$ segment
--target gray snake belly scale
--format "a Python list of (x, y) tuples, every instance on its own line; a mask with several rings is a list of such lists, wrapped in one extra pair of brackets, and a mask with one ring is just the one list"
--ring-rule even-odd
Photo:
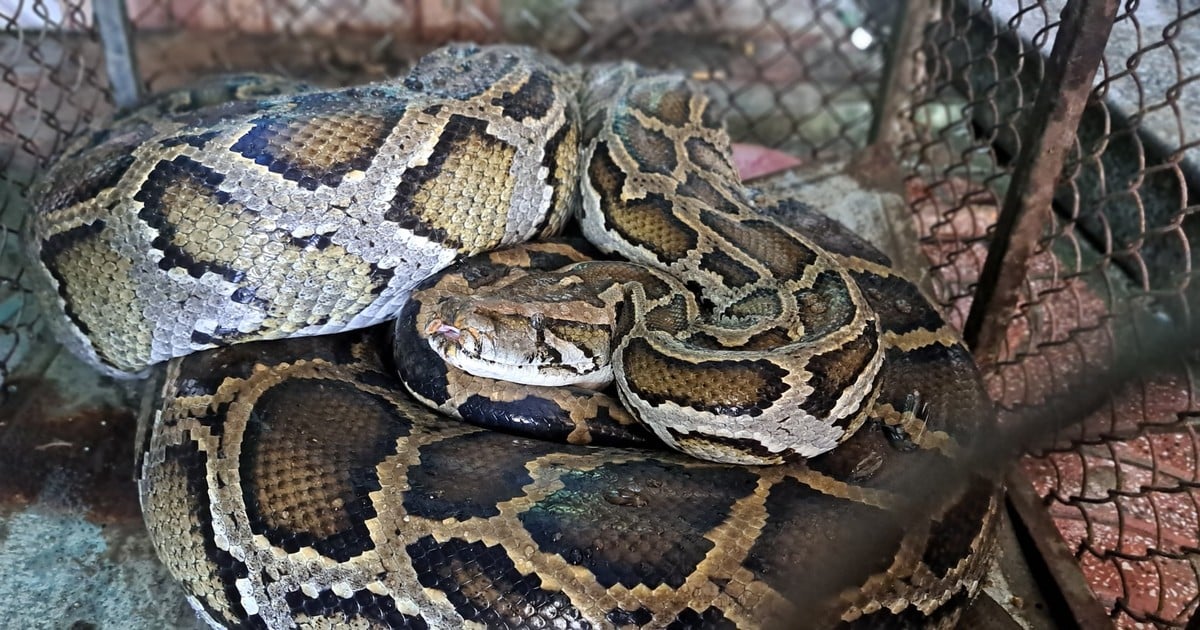
[[(653, 75), (628, 63), (574, 69), (521, 47), (462, 47), (436, 50), (402, 80), (332, 91), (246, 80), (201, 107), (162, 98), (71, 144), (35, 189), (29, 242), (58, 334), (76, 353), (111, 373), (135, 373), (170, 358), (161, 403), (147, 432), (138, 471), (144, 514), (160, 556), (203, 616), (215, 625), (258, 627), (464, 627), (775, 627), (780, 625), (947, 626), (980, 588), (998, 503), (996, 483), (965, 473), (958, 457), (989, 429), (993, 414), (970, 355), (935, 310), (876, 250), (811, 210), (741, 187), (729, 159), (729, 141), (703, 92), (674, 75)], [(664, 293), (633, 282), (623, 288), (624, 322), (612, 338), (616, 391), (628, 413), (666, 444), (696, 457), (654, 448), (594, 448), (588, 414), (620, 415), (617, 404), (589, 402), (565, 445), (489, 431), (421, 408), (405, 393), (376, 324), (394, 318), (415, 288), (458, 259), (556, 234), (573, 214), (596, 247), (664, 275)], [(483, 397), (478, 380), (401, 351), (394, 362), (418, 361), (428, 379), (419, 398), (452, 413), (466, 406), (456, 387)], [(504, 400), (542, 409), (567, 409), (559, 387)], [(921, 474), (945, 483), (910, 514)], [(859, 546), (872, 550), (852, 569), (841, 560)], [(532, 261), (546, 250), (516, 250)]]

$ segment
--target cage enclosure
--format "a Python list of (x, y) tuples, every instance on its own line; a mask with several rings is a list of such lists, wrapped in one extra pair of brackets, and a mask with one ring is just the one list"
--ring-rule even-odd
[(1009, 494), (996, 557), (982, 594), (962, 622), (1000, 627), (1184, 627), (1197, 612), (1200, 590), (1200, 443), (1194, 424), (1200, 405), (1193, 368), (1191, 236), (1198, 236), (1189, 192), (1199, 183), (1200, 7), (1167, 0), (726, 0), (294, 0), (197, 2), (192, 0), (38, 0), (0, 2), (0, 406), (0, 560), (0, 615), (28, 627), (200, 627), (146, 538), (131, 477), (138, 415), (154, 394), (148, 385), (104, 378), (62, 350), (43, 327), (21, 242), (30, 185), (69, 139), (149, 94), (175, 88), (216, 73), (266, 71), (331, 87), (402, 76), (420, 55), (449, 41), (512, 42), (536, 46), (569, 61), (633, 60), (649, 67), (684, 72), (709, 87), (735, 141), (796, 157), (801, 166), (768, 175), (870, 239), (923, 286), (970, 345), (1000, 412), (1000, 454), (1015, 446), (1025, 455), (1004, 463)]

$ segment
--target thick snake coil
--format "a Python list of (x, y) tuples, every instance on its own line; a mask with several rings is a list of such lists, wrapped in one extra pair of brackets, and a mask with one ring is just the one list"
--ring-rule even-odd
[[(997, 484), (969, 473), (960, 458), (991, 427), (992, 411), (970, 356), (928, 302), (874, 248), (799, 204), (742, 188), (730, 161), (729, 141), (704, 93), (675, 75), (652, 75), (628, 63), (571, 69), (526, 48), (464, 46), (434, 51), (401, 81), (330, 91), (250, 79), (167, 95), (72, 143), (35, 189), (29, 242), (60, 337), (77, 353), (110, 373), (133, 373), (170, 358), (162, 401), (145, 436), (139, 470), (144, 515), (160, 556), (204, 618), (214, 624), (258, 627), (391, 626), (611, 627), (950, 626), (981, 584), (997, 509)], [(435, 347), (476, 367), (488, 361), (480, 331), (528, 324), (554, 364), (589, 373), (608, 350), (622, 406), (574, 386), (521, 389), (474, 375), (436, 360)], [(548, 271), (578, 258), (560, 242), (495, 252), (435, 276), (457, 259), (555, 234), (573, 214), (591, 244), (639, 264), (589, 263)], [(446, 310), (462, 294), (502, 294), (523, 283), (546, 288), (536, 310)], [(601, 342), (564, 313), (580, 304), (607, 313)], [(359, 330), (399, 316), (394, 362), (379, 329)], [(420, 400), (477, 424), (465, 424), (416, 405), (394, 373), (398, 368)], [(751, 466), (705, 461), (654, 447), (646, 429), (668, 445), (709, 460), (779, 465)], [(566, 444), (482, 429), (504, 421), (526, 435), (554, 435)], [(597, 287), (559, 296), (553, 286)]]

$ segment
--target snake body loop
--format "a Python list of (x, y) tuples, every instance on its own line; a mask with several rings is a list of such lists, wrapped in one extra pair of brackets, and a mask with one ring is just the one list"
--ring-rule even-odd
[[(59, 336), (78, 354), (111, 374), (133, 374), (170, 358), (160, 404), (145, 433), (138, 476), (145, 519), (161, 557), (208, 622), (255, 627), (385, 626), (770, 627), (803, 619), (815, 625), (950, 625), (981, 584), (998, 504), (996, 483), (970, 474), (958, 457), (991, 426), (992, 412), (971, 357), (937, 312), (882, 254), (810, 209), (742, 187), (731, 164), (729, 141), (705, 93), (681, 78), (620, 63), (573, 68), (520, 46), (454, 46), (427, 55), (404, 79), (335, 91), (250, 77), (162, 96), (70, 144), (35, 189), (28, 241)], [(534, 326), (558, 369), (589, 370), (606, 344), (618, 399), (596, 391), (603, 379), (531, 389), (469, 373), (438, 360), (427, 338), (396, 343), (393, 357), (374, 324), (395, 318), (402, 333), (478, 335), (482, 319), (456, 320), (439, 307), (502, 279), (506, 282), (592, 284), (596, 292), (542, 293), (536, 317), (515, 309), (486, 325)], [(558, 233), (572, 215), (595, 248), (633, 263), (588, 262), (561, 242), (517, 245)], [(604, 336), (577, 325), (590, 309), (609, 312)], [(391, 370), (397, 368), (419, 400), (481, 427), (418, 407)], [(705, 459), (778, 466), (748, 466), (705, 461), (655, 447), (659, 441)]]

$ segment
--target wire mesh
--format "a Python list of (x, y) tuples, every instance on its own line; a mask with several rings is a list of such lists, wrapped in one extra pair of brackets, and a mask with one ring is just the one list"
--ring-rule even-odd
[(682, 68), (717, 85), (735, 133), (748, 141), (786, 148), (801, 155), (843, 155), (863, 146), (881, 62), (878, 36), (865, 35), (866, 16), (844, 0), (793, 3), (762, 0), (686, 3), (669, 0), (487, 2), (376, 1), (324, 2), (283, 1), (250, 4), (233, 0), (204, 3), (148, 0), (131, 4), (130, 17), (136, 30), (143, 75), (151, 90), (164, 89), (215, 70), (268, 70), (321, 82), (342, 84), (397, 75), (423, 51), (448, 40), (511, 41), (543, 47), (567, 59), (633, 58), (653, 67)]
[[(398, 75), (422, 52), (447, 40), (514, 41), (541, 46), (569, 59), (631, 58), (652, 66), (684, 69), (716, 88), (735, 138), (781, 149), (811, 161), (849, 156), (866, 146), (898, 3), (875, 0), (585, 1), (551, 0), (275, 0), (267, 1), (130, 0), (126, 3), (143, 84), (149, 92), (168, 89), (217, 71), (269, 71), (328, 84), (346, 84)], [(1198, 76), (1185, 61), (1200, 54), (1200, 41), (1182, 34), (1200, 29), (1200, 11), (1182, 2), (1124, 2), (1059, 187), (1050, 221), (1027, 270), (1016, 317), (1008, 325), (998, 363), (987, 367), (990, 390), (1010, 420), (1119, 356), (1123, 346), (1137, 346), (1137, 326), (1111, 315), (1115, 303), (1136, 302), (1164, 323), (1185, 317), (1195, 228), (1187, 191), (1196, 179)], [(908, 176), (906, 189), (937, 296), (960, 328), (967, 316), (996, 218), (1024, 141), (1023, 133), (1041, 82), (1063, 4), (1062, 0), (909, 0), (927, 9), (896, 149)], [(1182, 625), (1196, 609), (1200, 579), (1197, 492), (1200, 447), (1192, 421), (1197, 406), (1192, 366), (1182, 365), (1126, 386), (1104, 411), (1060, 433), (1022, 464), (1101, 600), (1119, 626)], [(113, 110), (89, 1), (0, 2), (0, 369), (0, 384), (16, 370), (40, 370), (37, 313), (24, 280), (18, 242), (24, 194), (35, 173), (68, 137)]]
[[(1126, 2), (1120, 7), (1093, 90), (1069, 154), (1043, 235), (1027, 268), (1007, 271), (1025, 274), (1016, 315), (1005, 327), (998, 362), (986, 367), (990, 388), (1008, 423), (1136, 350), (1146, 329), (1188, 320), (1194, 227), (1187, 189), (1195, 179), (1196, 70), (1186, 62), (1197, 42), (1180, 35), (1200, 26), (1200, 11), (1172, 2)], [(1099, 599), (1119, 627), (1183, 626), (1196, 609), (1198, 573), (1196, 387), (1192, 364), (1168, 365), (1125, 386), (1102, 411), (1060, 432), (1021, 463)], [(923, 95), (908, 112), (912, 132), (900, 151), (913, 167), (908, 189), (939, 296), (956, 318), (965, 318), (991, 241), (991, 231), (1026, 138), (1022, 136), (1056, 31), (1063, 2), (943, 2), (921, 50)], [(1120, 305), (1137, 304), (1138, 322), (1114, 313)]]
[(100, 62), (100, 45), (85, 27), (89, 20), (82, 6), (47, 2), (26, 3), (19, 12), (0, 10), (0, 67), (4, 88), (0, 95), (0, 386), (9, 381), (10, 374), (32, 354), (37, 336), (37, 314), (23, 268), (19, 229), (25, 211), (23, 195), (38, 170), (67, 137), (108, 113), (107, 83)]

